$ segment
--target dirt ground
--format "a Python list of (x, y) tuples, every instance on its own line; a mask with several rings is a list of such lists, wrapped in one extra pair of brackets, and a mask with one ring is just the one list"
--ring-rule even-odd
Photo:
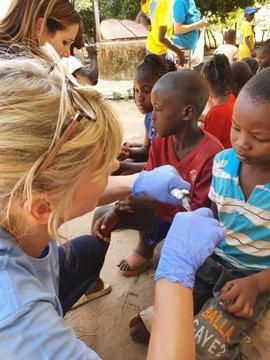
[[(137, 233), (134, 231), (122, 231), (113, 233), (111, 245), (107, 254), (104, 267), (101, 276), (112, 285), (112, 292), (103, 298), (97, 299), (75, 310), (68, 313), (65, 319), (66, 323), (72, 327), (78, 337), (99, 354), (102, 359), (107, 360), (138, 360), (145, 359), (147, 350), (146, 346), (133, 343), (129, 338), (128, 323), (130, 318), (140, 310), (152, 304), (153, 298), (153, 270), (150, 269), (146, 274), (141, 275), (130, 278), (125, 278), (118, 272), (116, 264), (123, 257), (135, 246), (137, 239)], [(143, 125), (143, 117), (138, 111), (133, 101), (119, 101), (111, 103), (119, 115), (123, 127), (125, 140), (132, 140), (139, 141), (143, 139), (144, 128)], [(88, 234), (91, 223), (92, 215), (91, 213), (63, 225), (63, 232), (70, 238), (83, 234)]]

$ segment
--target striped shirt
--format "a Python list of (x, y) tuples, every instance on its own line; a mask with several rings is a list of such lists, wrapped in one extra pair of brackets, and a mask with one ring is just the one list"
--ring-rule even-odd
[(220, 243), (216, 249), (216, 254), (230, 263), (235, 267), (245, 270), (264, 270), (270, 268), (270, 183), (263, 185), (257, 185), (246, 201), (239, 183), (239, 171), (240, 161), (237, 157), (234, 149), (228, 149), (215, 156), (213, 168), (213, 174), (209, 197), (217, 206), (219, 218), (221, 225), (225, 229), (226, 235), (225, 239)]

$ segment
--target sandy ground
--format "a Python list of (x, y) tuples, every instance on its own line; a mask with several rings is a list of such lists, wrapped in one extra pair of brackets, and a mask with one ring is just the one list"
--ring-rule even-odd
[[(146, 355), (147, 347), (143, 345), (134, 344), (129, 337), (128, 324), (130, 318), (139, 311), (153, 302), (153, 270), (150, 269), (146, 274), (141, 275), (130, 278), (124, 278), (117, 270), (116, 263), (130, 251), (136, 243), (138, 234), (134, 231), (122, 231), (113, 233), (111, 245), (108, 252), (102, 272), (102, 277), (112, 285), (112, 292), (103, 298), (97, 299), (75, 310), (68, 313), (66, 317), (66, 323), (72, 327), (78, 337), (97, 352), (105, 360), (138, 360), (145, 359)], [(143, 116), (140, 114), (132, 101), (119, 101), (115, 102), (111, 102), (118, 114), (123, 125), (124, 135), (124, 140), (142, 140), (144, 131), (143, 124)], [(91, 213), (74, 220), (64, 225), (63, 230), (69, 238), (83, 234), (88, 234), (91, 223), (92, 215)]]

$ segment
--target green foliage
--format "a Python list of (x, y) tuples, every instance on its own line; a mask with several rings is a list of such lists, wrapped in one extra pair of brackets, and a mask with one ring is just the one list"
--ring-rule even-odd
[(128, 19), (135, 19), (140, 7), (139, 5), (139, 1), (121, 0), (101, 0), (99, 1), (100, 5), (100, 10), (102, 18), (108, 19), (106, 18)]
[(197, 0), (196, 2), (202, 13), (202, 14), (210, 17), (212, 16), (225, 20), (227, 14), (237, 9), (238, 8), (244, 8), (247, 6), (253, 5), (255, 1), (249, 0), (232, 0), (228, 1), (220, 0)]
[(84, 25), (85, 32), (84, 32), (86, 40), (89, 43), (94, 42), (95, 36), (95, 23), (93, 5), (93, 1), (91, 0), (76, 0), (75, 3), (76, 8), (80, 15), (83, 21)]
[[(230, 13), (234, 12), (240, 9), (244, 9), (245, 7), (254, 5), (255, 1), (253, 0), (231, 0), (227, 1), (221, 0), (196, 0), (196, 2), (201, 11), (202, 15), (207, 16), (210, 22), (211, 23), (224, 22), (230, 17)], [(270, 0), (257, 0), (255, 5), (262, 5), (268, 2)]]
[[(101, 21), (104, 19), (116, 18), (119, 19), (135, 19), (137, 14), (139, 11), (139, 1), (121, 0), (99, 0), (100, 15)], [(95, 35), (95, 24), (94, 15), (93, 0), (75, 0), (75, 5), (83, 20), (84, 24), (86, 37), (88, 42), (94, 41)]]

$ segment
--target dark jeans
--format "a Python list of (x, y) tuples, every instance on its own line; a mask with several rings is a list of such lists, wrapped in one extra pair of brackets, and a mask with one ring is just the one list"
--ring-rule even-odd
[(98, 277), (103, 265), (108, 246), (92, 236), (85, 235), (75, 238), (68, 242), (63, 246), (58, 246), (60, 268), (59, 275), (59, 299), (61, 303), (64, 315), (77, 301), (86, 291), (89, 287)]

